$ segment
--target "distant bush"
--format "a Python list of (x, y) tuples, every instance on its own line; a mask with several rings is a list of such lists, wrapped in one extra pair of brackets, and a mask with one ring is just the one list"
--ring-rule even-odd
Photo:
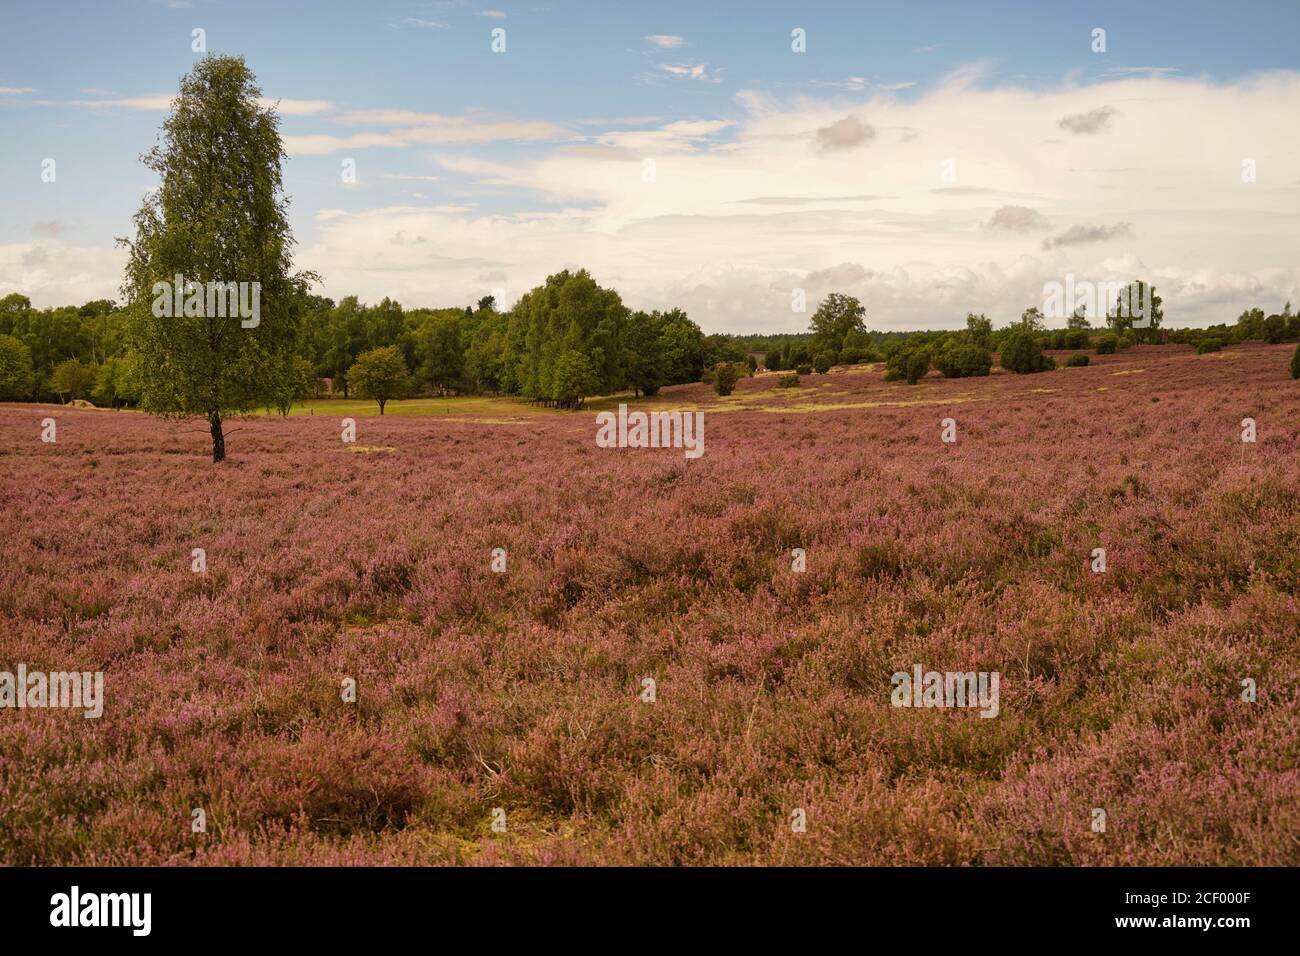
[(757, 370), (757, 361), (754, 356), (750, 355), (746, 357), (747, 373), (749, 375), (753, 375)]
[(1197, 355), (1221, 351), (1224, 345), (1220, 339), (1211, 337), (1202, 340), (1197, 347)]
[(1118, 337), (1113, 333), (1107, 333), (1099, 337), (1096, 347), (1097, 354), (1113, 354), (1117, 351), (1118, 345)]
[(1298, 345), (1292, 357), (1290, 365), (1290, 374), (1293, 379), (1300, 379), (1300, 345)]
[(1015, 332), (1003, 342), (1000, 352), (1001, 365), (1011, 371), (1021, 374), (1035, 373), (1050, 370), (1056, 367), (1054, 360), (1044, 355), (1040, 344), (1032, 334), (1025, 332)]
[(779, 388), (785, 388), (798, 387), (800, 383), (799, 373), (791, 372), (781, 376), (777, 383)]
[(702, 383), (713, 384), (716, 377), (716, 371), (715, 367), (707, 367), (702, 371), (700, 380)]
[(890, 355), (886, 363), (886, 381), (904, 379), (910, 384), (916, 384), (930, 370), (931, 354), (928, 346), (919, 342), (911, 342), (902, 345)]
[(720, 396), (727, 396), (733, 393), (739, 375), (736, 365), (732, 363), (720, 363), (714, 368), (713, 386), (716, 393)]
[(815, 358), (813, 364), (815, 371), (819, 374), (827, 374), (834, 363), (834, 357), (828, 352), (821, 352)]
[(781, 354), (779, 350), (774, 349), (767, 352), (764, 358), (764, 367), (770, 371), (776, 371), (781, 369)]
[(1063, 338), (1063, 348), (1071, 350), (1087, 349), (1091, 343), (1091, 338), (1087, 330), (1079, 329), (1067, 329)]
[(805, 363), (799, 363), (796, 368), (797, 375), (808, 375), (812, 374), (812, 365)]
[(1130, 348), (1136, 344), (1136, 339), (1131, 331), (1126, 330), (1119, 336), (1118, 343), (1118, 348), (1122, 350)]
[(1090, 359), (1088, 355), (1081, 353), (1076, 353), (1070, 357), (1067, 363), (1067, 367), (1082, 367), (1090, 365)]
[(989, 375), (992, 367), (992, 357), (990, 352), (979, 345), (949, 341), (934, 354), (934, 366), (947, 378), (982, 376)]

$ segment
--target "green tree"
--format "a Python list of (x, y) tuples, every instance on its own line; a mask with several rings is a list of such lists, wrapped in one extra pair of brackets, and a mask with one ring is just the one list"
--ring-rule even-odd
[(1067, 320), (1067, 329), (1088, 331), (1091, 327), (1086, 312), (1086, 306), (1078, 306)]
[(580, 408), (585, 402), (586, 397), (597, 392), (600, 387), (597, 375), (586, 355), (577, 350), (566, 350), (556, 357), (550, 368), (547, 390), (554, 404), (563, 408)]
[(810, 330), (814, 336), (814, 351), (838, 351), (843, 348), (846, 336), (853, 332), (864, 332), (865, 309), (855, 297), (839, 293), (830, 293), (820, 304), (810, 320)]
[(634, 312), (629, 318), (626, 336), (628, 383), (634, 392), (651, 396), (656, 394), (669, 378), (669, 361), (662, 338), (663, 320), (659, 313), (647, 314), (643, 312)]
[(359, 396), (376, 400), (382, 417), (388, 400), (404, 397), (409, 392), (409, 374), (403, 357), (398, 347), (390, 345), (369, 350), (361, 354), (347, 373), (353, 388)]
[(98, 370), (96, 366), (72, 358), (62, 362), (54, 368), (49, 386), (59, 397), (61, 401), (79, 400), (88, 398), (95, 384)]
[(966, 317), (966, 330), (971, 343), (990, 352), (993, 347), (993, 322), (983, 314), (968, 313)]
[(724, 362), (715, 366), (713, 370), (713, 386), (716, 393), (720, 396), (727, 396), (733, 393), (738, 377), (738, 372), (734, 363)]
[[(1153, 340), (1163, 318), (1162, 301), (1154, 286), (1148, 286), (1143, 280), (1135, 280), (1119, 291), (1106, 319), (1107, 326), (1121, 336), (1131, 331), (1135, 341)], [(1134, 322), (1143, 323), (1135, 329)]]
[[(143, 162), (160, 176), (160, 188), (146, 198), (135, 218), (136, 238), (122, 241), (129, 251), (122, 293), (129, 305), (129, 342), (139, 354), (140, 404), (145, 410), (168, 417), (205, 417), (210, 427), (213, 462), (225, 460), (224, 418), (273, 404), (285, 378), (294, 376), (293, 357), (311, 273), (291, 273), (292, 238), (280, 170), (285, 155), (274, 110), (261, 106), (261, 90), (241, 57), (208, 55), (185, 76), (162, 129), (162, 142), (145, 155)], [(178, 275), (184, 283), (247, 283), (249, 304), (258, 303), (258, 317), (220, 315), (210, 294), (194, 315), (189, 308), (160, 308), (160, 294)]]
[(770, 371), (777, 371), (781, 369), (781, 352), (777, 349), (772, 349), (765, 354), (764, 361), (764, 368)]
[(1299, 344), (1293, 354), (1290, 365), (1290, 374), (1293, 379), (1300, 379), (1300, 346)]
[(1041, 311), (1037, 306), (1033, 306), (1023, 312), (1020, 321), (1020, 329), (1027, 332), (1039, 333), (1045, 330), (1045, 323)]
[[(0, 400), (26, 399), (31, 397), (35, 382), (30, 348), (19, 339), (11, 335), (0, 335)], [(0, 302), (0, 312), (4, 307), (4, 301), (14, 298), (11, 296)]]
[(999, 357), (1003, 367), (1011, 371), (1022, 374), (1041, 372), (1055, 368), (1054, 360), (1044, 355), (1036, 336), (1024, 331), (1019, 331), (1014, 333), (1003, 342)]

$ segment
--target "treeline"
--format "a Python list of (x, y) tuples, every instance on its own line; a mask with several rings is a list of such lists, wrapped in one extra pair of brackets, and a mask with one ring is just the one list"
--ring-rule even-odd
[[(1161, 298), (1138, 280), (1128, 287), (1152, 303), (1149, 324), (1137, 328), (1119, 300), (1108, 310), (1104, 327), (1094, 328), (1081, 310), (1068, 318), (1065, 328), (1048, 329), (1038, 307), (1027, 308), (1018, 320), (996, 330), (988, 316), (971, 313), (962, 330), (911, 332), (867, 331), (864, 306), (854, 297), (833, 292), (816, 308), (808, 332), (766, 336), (707, 335), (681, 310), (645, 312), (627, 309), (616, 291), (599, 286), (586, 271), (564, 271), (551, 276), (504, 313), (490, 295), (465, 308), (406, 309), (388, 297), (369, 307), (352, 295), (338, 302), (319, 296), (306, 297), (292, 374), (275, 401), (283, 413), (295, 401), (330, 393), (386, 400), (416, 395), (503, 394), (561, 408), (581, 407), (587, 397), (627, 390), (651, 396), (665, 386), (715, 379), (715, 368), (733, 364), (810, 373), (841, 365), (885, 361), (887, 378), (917, 381), (932, 368), (949, 377), (989, 374), (995, 352), (1005, 367), (1018, 372), (1042, 371), (1056, 366), (1046, 350), (1114, 352), (1140, 343), (1192, 345), (1205, 352), (1250, 339), (1275, 343), (1300, 339), (1300, 320), (1288, 302), (1279, 314), (1250, 308), (1234, 322), (1203, 329), (1165, 329)], [(0, 400), (87, 401), (112, 408), (139, 400), (134, 354), (129, 351), (125, 315), (111, 300), (95, 300), (82, 305), (36, 310), (25, 296), (16, 293), (0, 298)]]
[[(628, 309), (614, 290), (601, 288), (585, 271), (558, 273), (520, 299), (510, 312), (500, 312), (491, 296), (471, 307), (406, 310), (391, 298), (367, 307), (351, 296), (338, 302), (312, 295), (305, 300), (293, 377), (277, 400), (283, 412), (295, 400), (328, 393), (353, 396), (352, 373), (360, 357), (385, 348), (401, 357), (400, 369), (377, 363), (387, 374), (366, 376), (365, 398), (382, 388), (386, 399), (429, 394), (506, 394), (560, 407), (578, 407), (587, 397), (629, 389), (651, 396), (664, 386), (700, 381), (705, 369), (723, 362), (745, 361), (745, 350), (732, 335), (706, 335), (681, 309), (650, 313)], [(128, 349), (127, 315), (108, 300), (96, 300), (83, 306), (36, 310), (25, 296), (12, 294), (0, 299), (0, 400), (87, 401), (110, 407), (133, 404), (140, 398), (134, 356)]]

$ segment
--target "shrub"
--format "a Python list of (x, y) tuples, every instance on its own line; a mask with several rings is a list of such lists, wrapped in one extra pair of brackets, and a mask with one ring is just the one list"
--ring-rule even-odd
[(714, 367), (707, 367), (702, 371), (700, 381), (706, 384), (713, 384), (716, 376), (716, 371)]
[(800, 383), (800, 378), (798, 374), (794, 372), (790, 372), (781, 376), (778, 382), (778, 387), (785, 388), (798, 387)]
[(1002, 367), (1019, 374), (1025, 374), (1045, 371), (1055, 369), (1055, 361), (1044, 355), (1038, 341), (1033, 335), (1026, 332), (1015, 332), (1006, 339), (1000, 350), (1000, 359)]
[(770, 371), (776, 371), (781, 369), (781, 354), (779, 350), (774, 349), (769, 351), (765, 354), (763, 363), (765, 368)]
[(1118, 337), (1113, 333), (1107, 333), (1099, 337), (1097, 342), (1096, 349), (1097, 354), (1113, 354), (1117, 351), (1118, 345)]
[(992, 357), (989, 351), (976, 344), (956, 342), (947, 342), (934, 356), (934, 366), (947, 378), (985, 376), (990, 374), (992, 363)]
[(749, 375), (753, 375), (757, 370), (757, 361), (754, 356), (748, 355), (746, 359), (747, 373)]
[(1136, 339), (1131, 331), (1125, 330), (1120, 336), (1118, 342), (1118, 347), (1122, 350), (1130, 348), (1136, 343)]
[(827, 374), (834, 363), (833, 356), (828, 352), (821, 352), (815, 358), (813, 364), (815, 371), (819, 374)]
[(799, 363), (796, 368), (797, 375), (808, 375), (812, 374), (812, 365), (805, 363)]
[(1223, 345), (1222, 341), (1217, 338), (1211, 337), (1202, 340), (1197, 347), (1197, 354), (1203, 354), (1222, 351)]
[(1300, 379), (1300, 345), (1298, 345), (1292, 357), (1290, 367), (1290, 374), (1293, 379)]
[(1085, 349), (1089, 347), (1091, 339), (1089, 334), (1086, 330), (1080, 329), (1070, 329), (1065, 332), (1063, 339), (1063, 348), (1073, 350)]
[(1076, 353), (1070, 357), (1067, 363), (1067, 367), (1082, 367), (1090, 365), (1090, 359), (1088, 355), (1081, 353)]
[(904, 379), (910, 384), (916, 384), (929, 370), (931, 358), (929, 347), (924, 344), (918, 343), (905, 343), (889, 356), (886, 365), (886, 381)]
[(732, 394), (739, 376), (735, 365), (731, 363), (719, 363), (714, 370), (713, 386), (716, 393), (720, 396), (726, 396)]

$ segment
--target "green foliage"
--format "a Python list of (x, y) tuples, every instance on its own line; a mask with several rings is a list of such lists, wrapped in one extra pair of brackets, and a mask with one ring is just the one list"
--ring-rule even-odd
[(1066, 364), (1069, 367), (1085, 367), (1090, 365), (1090, 357), (1082, 353), (1076, 353), (1070, 357)]
[(410, 377), (402, 353), (394, 346), (386, 346), (363, 352), (348, 371), (348, 378), (359, 396), (376, 400), (382, 416), (388, 400), (404, 397), (410, 391)]
[(31, 396), (35, 383), (35, 374), (33, 369), (31, 352), (27, 345), (12, 335), (2, 334), (0, 338), (0, 400), (26, 399)]
[[(1090, 324), (1086, 314), (1086, 306), (1078, 306), (1067, 320), (1067, 329), (1073, 331), (1086, 331), (1090, 329)], [(1072, 348), (1078, 346), (1067, 346)]]
[[(783, 388), (799, 387), (800, 383), (800, 376), (795, 372), (791, 372), (781, 376), (778, 381), (778, 387)], [(1300, 350), (1298, 350), (1298, 355), (1300, 355)]]
[(772, 371), (776, 371), (781, 369), (781, 355), (780, 351), (776, 349), (772, 349), (765, 354), (763, 364), (765, 369)]
[(814, 370), (819, 374), (827, 374), (834, 364), (834, 357), (828, 351), (823, 351), (818, 354), (814, 360), (813, 365)]
[(62, 362), (54, 368), (50, 382), (50, 387), (59, 397), (61, 401), (81, 400), (88, 399), (96, 383), (98, 368), (94, 364), (80, 362), (76, 359), (69, 359)]
[(1100, 336), (1097, 341), (1096, 348), (1097, 354), (1115, 354), (1118, 348), (1119, 342), (1118, 336), (1113, 333), (1107, 333)]
[(992, 357), (991, 352), (981, 346), (954, 336), (946, 339), (933, 351), (933, 364), (946, 378), (953, 378), (989, 375), (992, 367)]
[(801, 376), (806, 375), (811, 375), (813, 371), (812, 364), (804, 362), (797, 365), (795, 373)]
[(928, 373), (931, 362), (931, 348), (921, 337), (914, 337), (896, 349), (887, 359), (885, 379), (889, 381), (904, 379), (910, 384), (915, 384)]
[(1298, 345), (1292, 356), (1290, 364), (1290, 374), (1293, 379), (1300, 379), (1300, 345)]
[(120, 404), (130, 404), (139, 400), (138, 375), (135, 368), (136, 358), (130, 355), (108, 357), (99, 367), (91, 397), (98, 404), (115, 408)]
[[(1107, 326), (1121, 336), (1119, 348), (1124, 348), (1123, 337), (1127, 332), (1132, 340), (1153, 341), (1163, 319), (1162, 298), (1157, 294), (1154, 286), (1148, 286), (1143, 280), (1134, 280), (1119, 292), (1106, 317)], [(1134, 321), (1145, 321), (1145, 327), (1134, 329)], [(1143, 311), (1150, 312), (1144, 318)]]
[(1036, 336), (1024, 331), (1018, 331), (1009, 336), (1003, 343), (1000, 353), (1000, 362), (1003, 367), (1019, 374), (1025, 374), (1045, 371), (1055, 368), (1055, 361), (1044, 355)]
[(968, 313), (966, 317), (966, 330), (970, 343), (987, 351), (993, 350), (993, 328), (992, 321), (983, 314)]
[(720, 396), (730, 395), (734, 390), (738, 377), (738, 373), (734, 363), (719, 363), (714, 369), (713, 386), (716, 393)]
[(846, 338), (853, 333), (864, 333), (865, 309), (855, 297), (839, 293), (831, 293), (819, 305), (810, 322), (810, 330), (813, 334), (817, 351), (839, 351), (846, 343)]
[[(274, 110), (261, 106), (261, 91), (241, 57), (209, 55), (200, 60), (183, 80), (171, 114), (162, 126), (162, 142), (145, 155), (143, 162), (161, 178), (160, 188), (147, 196), (135, 218), (136, 240), (127, 242), (128, 260), (122, 291), (129, 303), (129, 341), (139, 355), (140, 405), (148, 411), (167, 416), (206, 416), (211, 429), (214, 462), (225, 459), (222, 417), (273, 404), (283, 379), (293, 375), (293, 361), (310, 273), (290, 273), (292, 240), (281, 182), (281, 163), (285, 155)], [(255, 328), (242, 325), (240, 316), (153, 314), (158, 283), (173, 283), (178, 275), (186, 282), (260, 283), (260, 316)]]
[(1202, 340), (1197, 347), (1197, 354), (1203, 354), (1217, 352), (1221, 351), (1223, 347), (1223, 342), (1217, 338), (1210, 337)]

